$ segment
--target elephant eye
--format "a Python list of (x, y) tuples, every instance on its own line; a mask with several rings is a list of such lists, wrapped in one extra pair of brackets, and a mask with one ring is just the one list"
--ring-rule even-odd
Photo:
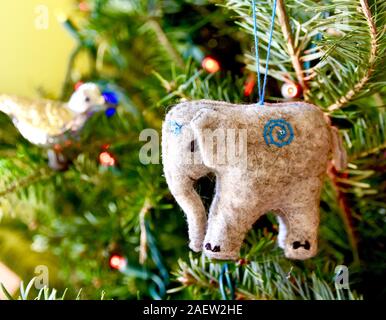
[(196, 146), (196, 140), (192, 140), (190, 144), (190, 150), (191, 152), (195, 152)]

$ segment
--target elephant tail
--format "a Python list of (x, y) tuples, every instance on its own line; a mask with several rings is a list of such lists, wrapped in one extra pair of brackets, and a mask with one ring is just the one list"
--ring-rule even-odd
[(342, 137), (340, 136), (338, 128), (333, 126), (330, 126), (331, 130), (332, 142), (332, 161), (335, 168), (339, 171), (345, 169), (347, 166), (347, 153), (344, 147), (343, 140), (342, 142)]
[(327, 114), (324, 114), (324, 117), (327, 124), (330, 130), (331, 136), (331, 147), (332, 159), (332, 163), (336, 170), (340, 171), (345, 169), (347, 166), (348, 161), (347, 157), (347, 153), (345, 148), (343, 142), (342, 138), (337, 127), (333, 126), (332, 126), (330, 118)]

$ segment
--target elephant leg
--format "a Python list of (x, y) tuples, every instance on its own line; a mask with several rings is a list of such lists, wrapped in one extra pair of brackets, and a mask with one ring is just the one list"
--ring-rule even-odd
[[(209, 258), (223, 260), (236, 260), (239, 256), (240, 249), (247, 232), (250, 228), (246, 228), (237, 223), (233, 217), (233, 219), (226, 215), (219, 214), (209, 218), (208, 229), (204, 242), (204, 249), (205, 253)], [(238, 212), (234, 212), (236, 216)]]
[(256, 219), (256, 214), (249, 209), (242, 206), (234, 205), (232, 202), (233, 196), (221, 199), (216, 199), (210, 211), (208, 223), (208, 228), (204, 243), (204, 249), (205, 253), (209, 258), (223, 260), (236, 260), (239, 256), (239, 252), (246, 234), (251, 228)]
[(292, 182), (291, 188), (284, 190), (283, 208), (279, 208), (281, 212), (280, 216), (287, 231), (285, 239), (279, 239), (284, 246), (284, 250), (286, 258), (302, 260), (310, 258), (316, 255), (318, 243), (319, 211), (319, 202), (322, 184), (322, 180), (318, 177), (312, 177)]
[(284, 248), (285, 256), (291, 259), (296, 259), (303, 260), (315, 256), (317, 252), (318, 240), (319, 214), (319, 208), (320, 196), (322, 185), (322, 180), (318, 177), (311, 177), (293, 183), (286, 197), (286, 204), (283, 208), (284, 213), (283, 217), (287, 228), (287, 235)]
[(189, 238), (190, 242), (189, 246), (193, 251), (198, 252), (202, 251), (202, 246), (205, 235), (207, 224), (207, 217), (204, 205), (200, 197), (194, 188), (194, 180), (188, 177), (184, 178), (179, 177), (178, 179), (168, 179), (169, 188), (173, 196), (184, 212), (187, 218)]
[(319, 207), (314, 204), (309, 206), (287, 208), (285, 211), (286, 213), (285, 222), (288, 229), (285, 241), (283, 240), (285, 256), (290, 259), (295, 259), (302, 260), (310, 258), (316, 255), (318, 243)]

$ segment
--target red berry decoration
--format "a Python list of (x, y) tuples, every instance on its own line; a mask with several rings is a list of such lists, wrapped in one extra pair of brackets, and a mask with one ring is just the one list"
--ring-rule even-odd
[(99, 157), (99, 161), (102, 166), (108, 167), (112, 167), (116, 165), (116, 160), (114, 157), (111, 153), (107, 151), (104, 151), (100, 153)]

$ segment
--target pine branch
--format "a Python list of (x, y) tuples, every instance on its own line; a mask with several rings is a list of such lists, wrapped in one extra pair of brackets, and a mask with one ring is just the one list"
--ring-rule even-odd
[(375, 69), (375, 65), (376, 63), (378, 50), (377, 49), (379, 45), (378, 42), (378, 35), (377, 28), (374, 22), (372, 14), (368, 4), (368, 0), (360, 0), (362, 11), (366, 19), (368, 26), (371, 40), (370, 45), (370, 49), (367, 70), (360, 80), (360, 81), (355, 84), (352, 89), (348, 91), (345, 95), (341, 97), (333, 104), (328, 107), (328, 110), (331, 112), (339, 109), (347, 105), (353, 98), (357, 94), (362, 91), (370, 79)]
[[(306, 82), (307, 87), (305, 99), (323, 108), (331, 107), (337, 111), (335, 104), (343, 97), (339, 104), (346, 104), (374, 92), (384, 84), (382, 65), (386, 44), (383, 32), (379, 27), (386, 12), (386, 7), (379, 1), (375, 1), (373, 9), (375, 15), (371, 15), (367, 2), (361, 2), (365, 9), (361, 11), (357, 9), (360, 4), (360, 0), (330, 0), (317, 2), (308, 0), (286, 0), (285, 5), (285, 14), (279, 5), (278, 12), (279, 18), (275, 21), (270, 60), (268, 67), (262, 60), (259, 67), (261, 72), (265, 73), (269, 71), (269, 75), (279, 81), (287, 82), (291, 81)], [(259, 41), (259, 47), (261, 55), (265, 55), (267, 51), (268, 36), (266, 31), (269, 26), (269, 13), (272, 9), (273, 1), (260, 2), (257, 8), (257, 26)], [(226, 4), (227, 8), (235, 12), (241, 19), (236, 23), (250, 35), (254, 33), (249, 0), (228, 0)], [(247, 68), (255, 71), (256, 65), (254, 56), (246, 52)], [(304, 62), (309, 65), (305, 71)]]
[[(359, 117), (355, 114), (351, 117), (358, 117), (352, 120), (352, 128), (349, 130), (342, 130), (343, 136), (345, 140), (349, 154), (350, 163), (356, 160), (381, 151), (385, 149), (386, 139), (386, 114), (383, 108), (371, 108), (367, 107), (366, 112)], [(347, 115), (351, 115), (348, 112)]]
[[(362, 299), (354, 292), (347, 290), (347, 295), (343, 294), (341, 289), (333, 288), (324, 280), (318, 277), (313, 273), (306, 274), (301, 272), (295, 265), (289, 262), (266, 256), (260, 257), (259, 261), (244, 261), (237, 263), (228, 263), (230, 269), (229, 275), (236, 285), (234, 289), (236, 298), (240, 300), (248, 299), (253, 300), (274, 300), (278, 299), (291, 300), (310, 300), (314, 299), (319, 300), (340, 300), (344, 299), (353, 300)], [(199, 258), (194, 258), (191, 253), (189, 262), (179, 261), (179, 270), (175, 273), (177, 281), (181, 283), (181, 286), (167, 291), (171, 294), (188, 288), (194, 296), (198, 296), (214, 299), (220, 297), (219, 286), (219, 277), (221, 273), (222, 263), (214, 262), (209, 261), (204, 255)]]
[(298, 82), (302, 88), (305, 98), (306, 94), (308, 88), (304, 77), (304, 73), (301, 62), (299, 58), (299, 49), (295, 47), (292, 33), (291, 28), (286, 10), (285, 5), (283, 0), (277, 0), (277, 12), (279, 21), (284, 38), (287, 44), (287, 51), (290, 57), (294, 69), (297, 77)]
[(154, 19), (156, 18), (151, 18), (148, 22), (149, 25), (155, 33), (160, 44), (165, 49), (176, 64), (178, 66), (182, 69), (186, 66), (183, 60), (178, 52), (170, 41), (157, 20)]
[(220, 100), (232, 102), (240, 102), (243, 98), (243, 91), (239, 88), (242, 88), (244, 84), (244, 79), (240, 77), (236, 79), (229, 74), (223, 78), (218, 74), (207, 74), (201, 70), (196, 69), (193, 63), (190, 60), (187, 64), (184, 74), (180, 74), (178, 75), (173, 72), (170, 80), (157, 73), (154, 73), (157, 78), (168, 93), (165, 97), (158, 102), (158, 105), (164, 105), (174, 103), (180, 99), (192, 100), (197, 99), (207, 99)]
[(44, 168), (40, 168), (30, 175), (21, 179), (20, 180), (13, 183), (9, 186), (3, 190), (0, 191), (0, 198), (7, 196), (9, 194), (19, 191), (19, 190), (30, 186), (34, 184), (42, 181), (48, 179), (54, 175), (55, 173), (52, 169)]
[(349, 161), (354, 161), (363, 158), (365, 158), (371, 155), (377, 154), (386, 149), (386, 142), (385, 142), (380, 145), (369, 149), (365, 151), (361, 152), (357, 154), (352, 155), (349, 159)]
[(148, 247), (147, 240), (147, 232), (146, 227), (145, 220), (147, 213), (151, 210), (152, 206), (150, 200), (151, 199), (146, 198), (143, 207), (142, 207), (139, 215), (140, 225), (140, 247), (139, 260), (140, 264), (144, 264), (147, 258), (147, 245)]
[(76, 59), (79, 55), (81, 51), (84, 48), (80, 45), (78, 45), (71, 53), (69, 58), (68, 60), (65, 78), (62, 86), (60, 100), (64, 101), (67, 97), (67, 92), (69, 87), (72, 80), (71, 78), (71, 74), (73, 70)]

